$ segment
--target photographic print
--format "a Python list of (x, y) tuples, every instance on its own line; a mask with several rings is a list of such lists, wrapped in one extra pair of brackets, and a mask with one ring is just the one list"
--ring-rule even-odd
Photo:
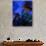
[(28, 1), (19, 1), (13, 0), (12, 4), (14, 5), (12, 5), (13, 9), (12, 10), (13, 14), (13, 18), (12, 25), (15, 26), (32, 26), (32, 15), (33, 17), (32, 12), (32, 0)]

